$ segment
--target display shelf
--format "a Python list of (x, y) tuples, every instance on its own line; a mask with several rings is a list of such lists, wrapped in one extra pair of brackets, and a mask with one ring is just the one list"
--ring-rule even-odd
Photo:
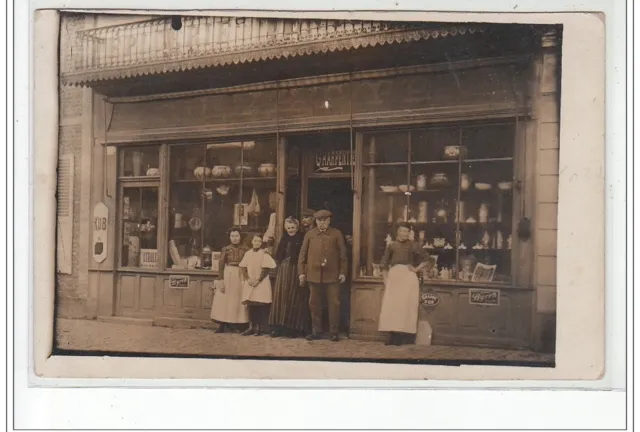
[(240, 182), (241, 181), (246, 182), (275, 181), (276, 176), (262, 177), (258, 177), (252, 176), (254, 177), (242, 177), (244, 178), (236, 177), (220, 178), (200, 180), (196, 179), (176, 179), (172, 180), (172, 183), (192, 183), (196, 184), (209, 183), (217, 183), (221, 184), (228, 183)]
[(461, 163), (475, 163), (494, 162), (511, 162), (513, 161), (513, 157), (501, 157), (499, 158), (472, 158), (462, 159)]
[(158, 175), (159, 176), (149, 176), (145, 175), (143, 176), (124, 176), (118, 177), (118, 181), (123, 182), (149, 182), (158, 181), (162, 178)]
[(421, 161), (413, 161), (412, 160), (411, 165), (441, 165), (454, 164), (458, 164), (460, 160), (456, 159), (452, 159), (454, 160), (441, 160)]

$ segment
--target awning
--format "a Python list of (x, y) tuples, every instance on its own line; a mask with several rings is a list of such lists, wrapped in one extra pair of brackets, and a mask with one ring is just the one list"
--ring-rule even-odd
[(63, 61), (61, 77), (63, 84), (89, 86), (99, 81), (123, 79), (147, 75), (155, 75), (188, 70), (254, 62), (393, 44), (440, 38), (486, 31), (481, 24), (458, 24), (315, 20), (298, 20), (214, 17), (184, 17), (181, 30), (173, 30), (170, 17), (103, 28), (78, 31), (73, 42), (73, 56)]

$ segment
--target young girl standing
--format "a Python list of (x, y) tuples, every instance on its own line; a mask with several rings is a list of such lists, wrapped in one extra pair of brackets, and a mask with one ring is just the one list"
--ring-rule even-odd
[(379, 322), (379, 331), (389, 332), (386, 345), (401, 345), (403, 334), (415, 334), (417, 330), (420, 290), (417, 274), (428, 264), (421, 249), (416, 242), (409, 240), (410, 226), (406, 221), (398, 223), (396, 240), (392, 242), (387, 246), (380, 264), (382, 269), (385, 285)]
[(241, 235), (239, 229), (235, 228), (231, 228), (228, 232), (230, 244), (222, 249), (219, 264), (219, 277), (222, 281), (222, 285), (214, 295), (211, 312), (211, 319), (220, 324), (220, 327), (215, 331), (219, 333), (227, 332), (229, 324), (245, 324), (249, 321), (248, 316), (247, 307), (242, 302), (242, 280), (239, 265), (246, 253), (248, 248), (241, 243)]
[(243, 275), (242, 302), (247, 305), (249, 315), (250, 327), (241, 335), (258, 335), (262, 334), (261, 327), (268, 317), (269, 311), (269, 307), (272, 302), (271, 282), (268, 276), (271, 270), (276, 268), (276, 264), (272, 257), (262, 248), (263, 240), (261, 236), (255, 235), (252, 239), (252, 249), (247, 251), (239, 265)]

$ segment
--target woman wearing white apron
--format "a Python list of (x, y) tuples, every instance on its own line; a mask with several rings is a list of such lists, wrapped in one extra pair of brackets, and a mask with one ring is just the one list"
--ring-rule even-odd
[(419, 282), (417, 274), (427, 265), (423, 251), (416, 242), (409, 240), (410, 226), (406, 221), (398, 223), (396, 240), (392, 242), (387, 246), (380, 264), (383, 274), (385, 286), (379, 322), (379, 332), (389, 332), (386, 345), (402, 345), (402, 335), (416, 333), (418, 317), (420, 292)]
[(220, 324), (217, 333), (223, 333), (227, 331), (230, 324), (245, 324), (249, 321), (247, 307), (242, 301), (242, 279), (239, 265), (248, 249), (245, 245), (241, 244), (241, 235), (239, 229), (231, 228), (228, 233), (231, 244), (222, 248), (221, 255), (219, 262), (219, 277), (223, 282), (222, 286), (215, 292), (211, 310), (211, 319)]

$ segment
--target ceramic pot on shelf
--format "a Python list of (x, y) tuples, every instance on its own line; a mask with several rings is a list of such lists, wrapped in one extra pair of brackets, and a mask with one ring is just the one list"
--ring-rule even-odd
[(416, 186), (418, 191), (422, 191), (426, 190), (427, 186), (427, 176), (422, 174), (417, 176)]
[(205, 172), (205, 167), (201, 166), (199, 166), (194, 169), (193, 173), (196, 180), (200, 181), (204, 180)]
[(428, 218), (428, 202), (426, 201), (421, 201), (419, 204), (419, 209), (418, 222), (422, 223), (426, 223)]
[(434, 212), (435, 220), (444, 223), (448, 223), (448, 212), (446, 209), (444, 201), (440, 201), (439, 205)]
[(470, 187), (470, 182), (471, 184), (470, 178), (468, 174), (462, 174), (461, 176), (460, 187), (462, 191), (467, 191)]
[(212, 177), (217, 178), (225, 178), (230, 176), (232, 171), (231, 167), (227, 165), (216, 165), (211, 169), (211, 173)]
[(479, 223), (484, 224), (488, 222), (489, 211), (488, 204), (484, 203), (482, 203), (479, 210)]
[(276, 168), (275, 164), (271, 163), (262, 163), (258, 168), (258, 172), (261, 176), (266, 177), (273, 176), (275, 172)]

